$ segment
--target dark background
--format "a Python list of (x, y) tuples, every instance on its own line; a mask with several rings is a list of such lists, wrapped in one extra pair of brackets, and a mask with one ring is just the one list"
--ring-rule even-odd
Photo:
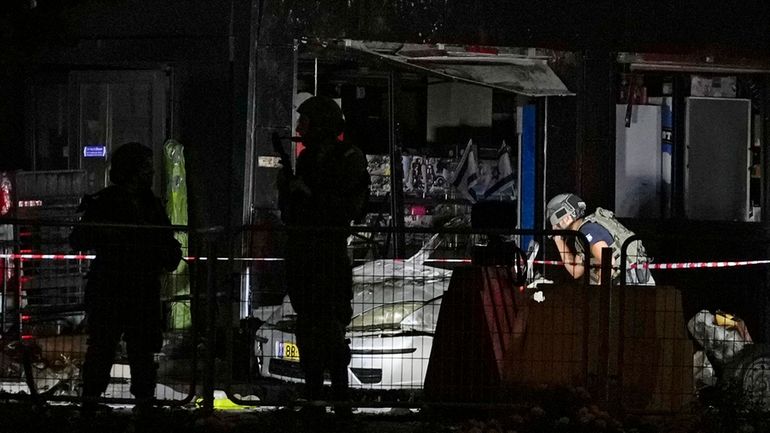
[[(8, 0), (0, 12), (0, 171), (28, 168), (23, 150), (26, 94), (25, 85), (34, 74), (81, 69), (171, 69), (173, 117), (169, 135), (183, 143), (186, 149), (191, 226), (238, 227), (243, 221), (243, 158), (248, 129), (249, 55), (253, 47), (258, 54), (255, 107), (256, 133), (267, 133), (269, 127), (289, 124), (292, 109), (284, 104), (280, 89), (291, 89), (290, 46), (294, 37), (345, 38), (424, 43), (438, 42), (463, 44), (554, 48), (569, 53), (552, 65), (576, 97), (553, 100), (549, 108), (549, 171), (560, 174), (547, 181), (554, 192), (576, 191), (593, 206), (612, 207), (614, 190), (606, 175), (614, 162), (615, 52), (624, 51), (671, 53), (767, 61), (770, 50), (770, 7), (766, 2), (626, 1), (394, 0), (297, 0), (293, 1), (193, 0)], [(734, 258), (751, 254), (767, 255), (767, 214), (761, 224), (691, 222), (674, 219), (666, 221), (635, 221), (633, 227), (642, 235), (655, 235), (659, 240), (648, 246), (658, 261), (691, 260), (696, 256)], [(753, 318), (766, 317), (767, 270), (756, 267), (750, 271), (710, 271), (694, 274), (669, 273), (658, 281), (690, 288), (686, 309), (694, 310), (702, 306), (737, 305)], [(257, 195), (271, 196), (269, 173), (255, 173)]]

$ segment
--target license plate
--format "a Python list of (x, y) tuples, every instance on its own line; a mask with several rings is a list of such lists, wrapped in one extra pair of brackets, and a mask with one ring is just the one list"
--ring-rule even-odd
[(276, 342), (276, 356), (285, 360), (295, 361), (299, 361), (299, 351), (298, 347), (295, 343), (289, 342)]

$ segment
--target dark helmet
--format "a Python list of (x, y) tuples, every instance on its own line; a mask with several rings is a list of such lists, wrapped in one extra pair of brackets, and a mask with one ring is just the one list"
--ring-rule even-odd
[(109, 175), (111, 182), (115, 184), (122, 184), (129, 180), (131, 176), (137, 173), (148, 158), (152, 158), (153, 153), (151, 149), (137, 142), (130, 142), (122, 145), (112, 153), (110, 160), (111, 165)]
[(304, 101), (296, 110), (300, 114), (306, 116), (310, 119), (310, 128), (312, 131), (326, 135), (336, 136), (343, 132), (344, 124), (344, 120), (342, 111), (339, 105), (331, 98), (320, 96), (313, 96)]
[(568, 193), (564, 193), (556, 196), (548, 202), (546, 212), (547, 212), (547, 216), (552, 226), (557, 225), (565, 216), (570, 215), (575, 219), (579, 219), (585, 215), (586, 203), (579, 197), (574, 194)]

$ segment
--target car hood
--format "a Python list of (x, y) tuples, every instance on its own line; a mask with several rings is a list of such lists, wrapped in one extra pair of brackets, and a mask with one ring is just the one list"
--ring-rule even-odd
[[(434, 235), (416, 254), (406, 260), (380, 259), (368, 262), (353, 268), (353, 295), (352, 304), (354, 317), (373, 308), (386, 304), (406, 302), (427, 302), (441, 296), (448, 287), (451, 277), (452, 271), (428, 266), (424, 262), (440, 243), (439, 235)], [(291, 317), (295, 314), (287, 294), (284, 298), (282, 305), (267, 319), (267, 323), (274, 325), (280, 321)]]

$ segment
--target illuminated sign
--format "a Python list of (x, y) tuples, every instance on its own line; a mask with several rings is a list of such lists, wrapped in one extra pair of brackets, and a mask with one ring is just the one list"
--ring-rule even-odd
[(39, 207), (43, 206), (43, 204), (42, 200), (22, 200), (18, 201), (18, 208), (33, 207)]
[(83, 146), (83, 157), (88, 158), (106, 158), (106, 146), (100, 145), (93, 145), (91, 146)]

